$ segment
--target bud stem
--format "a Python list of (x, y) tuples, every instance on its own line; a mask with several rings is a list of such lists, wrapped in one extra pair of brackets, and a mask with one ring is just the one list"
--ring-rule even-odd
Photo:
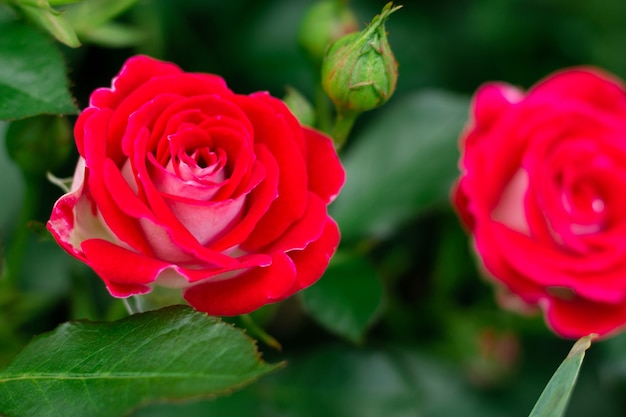
[(239, 316), (246, 329), (251, 333), (251, 335), (257, 338), (270, 347), (278, 351), (282, 351), (282, 347), (279, 341), (269, 334), (260, 326), (255, 322), (249, 314), (245, 314), (240, 316)]
[(124, 299), (124, 304), (129, 314), (141, 313), (147, 311), (156, 310), (169, 305), (186, 304), (179, 289), (154, 286), (150, 292), (143, 294), (137, 295)]
[(134, 297), (123, 298), (122, 301), (129, 315), (131, 315), (144, 312), (144, 311), (139, 300), (133, 296)]
[(332, 137), (334, 141), (336, 150), (339, 150), (343, 147), (358, 116), (359, 112), (339, 112), (335, 120), (335, 123), (332, 130)]
[(318, 129), (326, 133), (330, 133), (332, 125), (331, 103), (328, 98), (320, 83), (318, 81), (318, 86), (315, 93), (315, 102), (314, 102), (316, 114), (317, 123), (316, 125)]
[(351, 33), (339, 38), (327, 47), (321, 70), (322, 87), (330, 99), (334, 104), (337, 115), (331, 133), (337, 149), (341, 148), (347, 139), (357, 117), (360, 113), (378, 108), (388, 100), (395, 90), (397, 81), (397, 63), (390, 48), (384, 26), (386, 19), (393, 13), (402, 7), (389, 2), (385, 5), (380, 14), (375, 16), (369, 25), (363, 31)]

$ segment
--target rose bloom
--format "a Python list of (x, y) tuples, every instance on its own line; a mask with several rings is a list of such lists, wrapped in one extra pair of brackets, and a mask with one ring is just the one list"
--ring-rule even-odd
[(178, 66), (137, 55), (126, 62), (110, 88), (97, 89), (91, 96), (90, 105), (80, 115), (75, 126), (75, 138), (80, 155), (71, 190), (56, 202), (47, 226), (55, 238), (66, 251), (87, 264), (101, 277), (110, 293), (117, 298), (148, 293), (153, 285), (183, 289), (184, 298), (195, 308), (213, 315), (234, 315), (248, 313), (268, 303), (277, 302), (314, 283), (323, 273), (339, 242), (339, 229), (327, 213), (327, 206), (337, 194), (344, 181), (344, 174), (331, 140), (319, 132), (302, 126), (283, 103), (265, 92), (243, 95), (232, 93), (222, 78), (211, 74), (183, 72)]
[(512, 86), (500, 83), (490, 83), (481, 87), (474, 97), (470, 121), (461, 139), (460, 179), (454, 193), (454, 202), (462, 221), (473, 236), (476, 249), (485, 269), (504, 290), (508, 301), (515, 300), (519, 306), (541, 306), (548, 324), (559, 336), (575, 338), (592, 333), (607, 336), (623, 329), (626, 324), (626, 93), (622, 82), (609, 74), (592, 68), (563, 70), (547, 78), (525, 93)]

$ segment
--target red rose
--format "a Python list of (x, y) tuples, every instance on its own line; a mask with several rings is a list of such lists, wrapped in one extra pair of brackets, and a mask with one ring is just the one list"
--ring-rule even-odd
[(551, 328), (561, 336), (576, 338), (592, 333), (607, 335), (623, 329), (626, 324), (626, 95), (623, 84), (614, 77), (595, 69), (571, 69), (552, 75), (525, 93), (509, 85), (493, 83), (481, 87), (474, 98), (471, 122), (462, 137), (461, 177), (455, 192), (455, 204), (461, 218), (473, 235), (476, 249), (487, 271), (508, 290), (527, 304), (541, 307)]
[(75, 135), (80, 157), (71, 191), (57, 200), (47, 227), (66, 251), (89, 265), (103, 280), (112, 296), (123, 297), (149, 292), (151, 284), (184, 289), (184, 297), (196, 309), (215, 315), (234, 315), (247, 313), (268, 303), (279, 301), (312, 284), (322, 275), (339, 242), (339, 229), (327, 213), (327, 205), (337, 194), (344, 180), (344, 172), (329, 138), (300, 124), (282, 102), (266, 93), (239, 95), (229, 90), (223, 79), (215, 75), (184, 72), (175, 65), (138, 55), (127, 61), (110, 88), (97, 89), (75, 124)]

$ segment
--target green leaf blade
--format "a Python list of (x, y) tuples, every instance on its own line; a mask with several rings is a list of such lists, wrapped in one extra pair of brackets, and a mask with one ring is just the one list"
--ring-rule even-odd
[(0, 27), (0, 90), (0, 120), (11, 120), (20, 119), (40, 114), (77, 114), (77, 109), (68, 90), (68, 82), (65, 76), (65, 68), (62, 56), (56, 49), (51, 40), (35, 29), (20, 22), (1, 22)]
[(135, 46), (142, 42), (145, 38), (145, 34), (141, 31), (131, 26), (109, 22), (80, 33), (81, 38), (93, 44), (105, 47), (116, 48), (130, 47)]
[(98, 27), (110, 21), (136, 4), (139, 0), (84, 0), (79, 3), (70, 7), (65, 10), (65, 17), (79, 33)]
[(358, 344), (362, 342), (366, 332), (381, 312), (383, 304), (383, 287), (381, 281), (373, 267), (363, 258), (346, 258), (338, 255), (331, 263), (323, 278), (314, 285), (301, 293), (301, 299), (305, 308), (318, 323), (331, 332)]
[(160, 400), (179, 400), (220, 394), (244, 385), (280, 366), (267, 364), (260, 359), (253, 342), (240, 331), (227, 324), (186, 307), (175, 306), (156, 311), (135, 315), (113, 323), (99, 323), (85, 322), (67, 323), (52, 332), (34, 339), (0, 374), (0, 412), (10, 417), (74, 415), (101, 417), (121, 415), (140, 405)]
[(81, 45), (72, 26), (65, 20), (61, 13), (51, 7), (47, 4), (32, 4), (20, 3), (19, 6), (23, 14), (32, 22), (47, 31), (59, 41), (72, 48), (76, 48)]
[(597, 335), (589, 335), (580, 339), (575, 343), (570, 352), (549, 381), (537, 402), (530, 413), (529, 417), (560, 417), (564, 415), (577, 379), (586, 351), (590, 346), (592, 341)]
[(467, 120), (469, 101), (467, 97), (437, 90), (423, 91), (400, 98), (387, 105), (363, 130), (361, 134), (354, 137), (354, 143), (342, 158), (346, 172), (346, 183), (337, 199), (330, 207), (330, 213), (338, 223), (344, 240), (352, 240), (370, 237), (384, 238), (390, 235), (405, 222), (436, 204), (447, 201), (452, 183), (458, 175), (458, 137)]

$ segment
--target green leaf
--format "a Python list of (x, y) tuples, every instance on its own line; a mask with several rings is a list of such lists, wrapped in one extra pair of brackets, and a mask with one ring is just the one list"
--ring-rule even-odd
[(467, 118), (469, 103), (468, 98), (441, 91), (427, 91), (413, 94), (389, 103), (374, 120), (364, 126), (361, 134), (355, 137), (343, 158), (347, 181), (337, 200), (330, 208), (331, 215), (338, 221), (344, 240), (361, 238), (369, 236), (386, 237), (405, 222), (437, 203), (447, 201), (451, 186), (458, 173), (457, 165), (458, 153), (458, 137)]
[(75, 3), (82, 0), (48, 0), (48, 3), (52, 6), (58, 6), (70, 4)]
[(47, 0), (21, 0), (15, 4), (25, 16), (25, 17), (51, 34), (58, 40), (70, 47), (75, 48), (80, 46), (80, 43), (73, 28), (65, 19), (59, 11), (51, 7)]
[(383, 288), (375, 269), (363, 258), (348, 258), (340, 256), (335, 256), (323, 278), (314, 285), (301, 293), (301, 299), (305, 308), (314, 319), (330, 331), (356, 343), (362, 343), (366, 331), (381, 312), (383, 301)]
[(528, 417), (558, 417), (563, 416), (566, 410), (569, 399), (574, 388), (583, 359), (585, 355), (585, 351), (590, 347), (592, 340), (597, 336), (593, 335), (589, 335), (578, 340), (574, 345), (566, 358), (559, 367), (550, 380), (541, 395)]
[(49, 39), (34, 28), (20, 22), (0, 23), (0, 92), (0, 120), (7, 120), (19, 119), (40, 114), (76, 114), (77, 110), (68, 89), (63, 58)]
[(292, 86), (286, 86), (286, 93), (283, 99), (284, 102), (302, 125), (310, 126), (314, 126), (315, 124), (316, 115), (312, 105), (306, 97), (302, 93)]
[(65, 323), (54, 331), (35, 338), (0, 374), (0, 414), (12, 417), (78, 416), (91, 417), (119, 416), (140, 405), (159, 400), (177, 400), (224, 393), (248, 383), (280, 366), (262, 362), (252, 340), (230, 325), (184, 306), (172, 306), (160, 310), (134, 315), (114, 323), (75, 322)]
[(65, 14), (66, 19), (72, 24), (76, 31), (80, 33), (87, 32), (108, 22), (122, 13), (134, 5), (139, 0), (84, 0), (66, 9)]
[(114, 48), (118, 48), (135, 46), (145, 40), (145, 33), (136, 28), (126, 25), (111, 22), (92, 28), (88, 28), (81, 32), (79, 34), (84, 41), (104, 47)]

